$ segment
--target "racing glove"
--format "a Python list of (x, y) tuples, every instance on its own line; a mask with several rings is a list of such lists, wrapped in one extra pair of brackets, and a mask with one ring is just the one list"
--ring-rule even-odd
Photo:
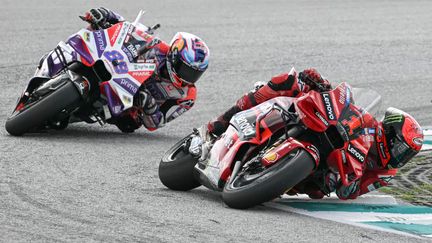
[(115, 24), (124, 20), (121, 16), (106, 8), (102, 7), (98, 8), (94, 8), (85, 13), (85, 15), (84, 19), (92, 25), (92, 28), (97, 29), (96, 27), (108, 28), (109, 27), (113, 24)]
[(313, 68), (309, 68), (299, 73), (299, 79), (309, 86), (311, 90), (315, 90), (319, 92), (323, 92), (328, 91), (331, 89), (331, 85), (329, 81), (321, 76), (319, 72), (315, 69)]

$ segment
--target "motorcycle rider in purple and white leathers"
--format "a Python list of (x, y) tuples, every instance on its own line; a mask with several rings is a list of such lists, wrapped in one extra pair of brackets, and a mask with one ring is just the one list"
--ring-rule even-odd
[[(194, 84), (207, 69), (209, 60), (209, 50), (206, 44), (198, 37), (192, 34), (181, 32), (176, 33), (169, 45), (165, 42), (155, 37), (150, 32), (138, 32), (129, 42), (124, 44), (122, 49), (128, 58), (135, 59), (139, 62), (152, 61), (156, 64), (156, 69), (151, 79), (140, 88), (139, 97), (132, 108), (125, 110), (120, 116), (107, 121), (114, 124), (123, 132), (132, 132), (143, 124), (148, 130), (153, 131), (181, 115), (193, 106), (196, 98), (196, 88)], [(94, 30), (101, 28), (105, 29), (124, 20), (124, 18), (111, 10), (102, 7), (96, 9), (92, 9), (81, 18), (91, 24), (87, 29)], [(34, 77), (51, 78), (64, 68), (64, 64), (60, 61), (55, 49), (42, 58)], [(136, 57), (138, 48), (145, 49), (143, 53)], [(131, 49), (136, 52), (127, 51)]]

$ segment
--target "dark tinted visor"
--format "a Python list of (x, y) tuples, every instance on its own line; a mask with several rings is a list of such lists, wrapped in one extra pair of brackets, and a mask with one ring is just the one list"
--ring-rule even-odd
[(410, 146), (397, 136), (396, 136), (392, 139), (391, 140), (390, 145), (392, 146), (389, 152), (390, 152), (391, 158), (389, 162), (390, 165), (394, 168), (399, 168), (403, 166), (417, 154), (418, 152), (412, 149)]
[(174, 65), (173, 69), (174, 67), (175, 72), (179, 78), (183, 79), (184, 82), (192, 84), (196, 82), (201, 76), (203, 73), (203, 71), (200, 71), (193, 68), (181, 61), (179, 61)]

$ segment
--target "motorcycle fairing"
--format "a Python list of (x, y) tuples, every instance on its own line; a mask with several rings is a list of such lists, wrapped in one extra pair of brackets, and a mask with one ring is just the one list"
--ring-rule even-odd
[[(320, 93), (313, 91), (304, 96), (299, 98), (295, 103), (296, 108), (300, 118), (309, 129), (322, 133), (326, 133), (331, 139), (335, 139), (334, 136), (342, 136), (338, 141), (342, 141), (342, 144), (334, 144), (335, 147), (326, 159), (329, 167), (332, 171), (339, 172), (344, 184), (348, 184), (348, 175), (352, 174), (355, 175), (352, 179), (356, 179), (361, 177), (368, 151), (374, 140), (373, 134), (366, 134), (363, 132), (371, 126), (372, 116), (355, 105), (352, 98), (352, 94), (350, 86), (346, 83), (342, 83), (334, 89), (328, 92)], [(337, 134), (332, 132), (336, 128)]]
[[(51, 78), (61, 71), (68, 65), (76, 61), (80, 62), (89, 67), (93, 66), (97, 60), (102, 60), (107, 70), (111, 73), (112, 79), (101, 83), (100, 92), (106, 96), (109, 110), (112, 116), (116, 116), (133, 106), (134, 95), (138, 92), (140, 86), (153, 75), (156, 66), (153, 62), (141, 63), (137, 63), (133, 62), (128, 58), (123, 46), (128, 36), (134, 31), (146, 32), (146, 27), (143, 25), (134, 26), (128, 22), (122, 22), (104, 30), (91, 31), (86, 29), (82, 29), (72, 36), (66, 42), (60, 42), (57, 48), (48, 54), (43, 61), (37, 71), (34, 78), (37, 82), (37, 77)], [(27, 88), (32, 85), (34, 79), (31, 79)]]
[(282, 143), (268, 149), (262, 157), (261, 162), (265, 167), (270, 166), (275, 163), (286, 155), (290, 153), (295, 150), (302, 149), (306, 150), (311, 156), (314, 160), (315, 164), (315, 168), (319, 166), (320, 157), (318, 149), (312, 144), (308, 142), (303, 141), (299, 141), (293, 138), (288, 138)]
[(42, 57), (39, 63), (38, 67), (33, 76), (28, 82), (21, 96), (18, 100), (17, 105), (15, 108), (16, 109), (22, 101), (26, 92), (30, 93), (44, 82), (50, 79), (54, 76), (60, 71), (64, 69), (67, 65), (77, 60), (77, 54), (72, 48), (61, 41), (53, 50)]
[(232, 173), (231, 168), (234, 163), (238, 153), (241, 153), (243, 159), (248, 158), (251, 153), (258, 146), (269, 140), (276, 130), (284, 128), (284, 122), (277, 110), (274, 109), (274, 104), (278, 104), (283, 107), (288, 108), (292, 104), (293, 98), (289, 97), (277, 97), (247, 110), (238, 113), (231, 118), (230, 125), (226, 131), (214, 144), (210, 152), (209, 159), (204, 163), (198, 163), (195, 167), (199, 172), (203, 174), (210, 183), (210, 185), (205, 185), (217, 190), (221, 190)]
[(331, 125), (336, 125), (342, 111), (352, 103), (352, 94), (350, 86), (346, 83), (342, 83), (334, 89), (330, 91), (320, 93), (316, 91), (311, 91), (307, 94), (297, 99), (295, 103), (296, 110), (299, 114), (299, 117), (307, 127), (317, 132), (324, 132)]

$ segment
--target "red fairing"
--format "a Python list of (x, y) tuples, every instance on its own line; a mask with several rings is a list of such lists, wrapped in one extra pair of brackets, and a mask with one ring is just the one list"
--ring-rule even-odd
[[(364, 137), (359, 137), (359, 138), (346, 143), (343, 148), (334, 150), (330, 154), (327, 159), (327, 163), (330, 169), (334, 172), (338, 172), (341, 178), (341, 182), (345, 185), (348, 185), (350, 181), (357, 180), (363, 176), (363, 172), (366, 167), (366, 158), (372, 142), (364, 142)], [(348, 174), (356, 175), (350, 179), (352, 180), (348, 180)]]
[(318, 166), (319, 162), (319, 153), (316, 147), (309, 143), (305, 142), (301, 142), (296, 140), (292, 138), (288, 138), (290, 139), (285, 140), (282, 144), (278, 145), (274, 148), (272, 148), (265, 154), (261, 160), (262, 164), (265, 166), (269, 166), (273, 164), (278, 161), (278, 160), (291, 152), (291, 151), (299, 149), (303, 149), (309, 152), (311, 156), (314, 160), (316, 164), (316, 168)]
[(142, 84), (153, 75), (153, 71), (129, 71), (128, 74), (133, 78)]
[(113, 46), (119, 35), (121, 29), (123, 25), (123, 22), (119, 22), (121, 23), (116, 24), (109, 28), (107, 30), (109, 38), (109, 39), (111, 46)]
[(363, 176), (360, 181), (359, 194), (360, 195), (373, 191), (381, 187), (387, 186), (390, 180), (396, 175), (398, 170), (396, 169), (392, 169), (388, 170), (381, 170), (367, 171)]
[(327, 128), (329, 126), (329, 122), (327, 121), (325, 113), (322, 111), (316, 110), (316, 102), (318, 105), (318, 107), (322, 107), (322, 103), (320, 93), (313, 91), (309, 92), (310, 95), (301, 97), (299, 99), (295, 104), (296, 106), (296, 110), (298, 111), (299, 117), (306, 126), (311, 129), (317, 132), (324, 132)]
[(222, 137), (220, 138), (220, 142), (216, 142), (214, 146), (211, 151), (211, 156), (215, 156), (217, 164), (213, 165), (220, 168), (219, 181), (227, 181), (232, 172), (231, 170), (231, 166), (234, 161), (233, 160), (238, 151), (243, 144), (247, 142), (243, 141), (238, 141), (238, 137), (237, 132), (233, 127), (229, 127)]
[[(233, 117), (234, 123), (240, 124), (241, 128), (248, 129), (242, 126), (248, 122), (248, 119), (255, 121), (262, 116), (262, 118), (259, 123), (253, 126), (251, 124), (248, 131), (260, 131), (259, 133), (255, 133), (249, 138), (239, 138), (239, 132), (233, 125), (229, 127), (219, 140), (216, 141), (211, 151), (211, 156), (212, 160), (209, 165), (220, 168), (219, 180), (223, 182), (227, 181), (232, 172), (231, 168), (236, 161), (234, 161), (235, 157), (241, 148), (245, 145), (250, 147), (250, 150), (246, 151), (246, 153), (241, 159), (247, 158), (250, 153), (258, 146), (268, 141), (275, 131), (283, 128), (283, 121), (276, 111), (266, 113), (272, 104), (277, 102), (280, 104), (284, 104), (288, 107), (292, 100), (291, 98), (284, 97), (280, 97), (254, 107), (253, 108), (242, 112)], [(242, 130), (243, 134), (248, 132), (246, 130)], [(261, 116), (264, 114), (268, 115)]]
[[(300, 118), (307, 127), (317, 132), (324, 132), (331, 125), (336, 125), (343, 109), (348, 105), (352, 95), (350, 88), (346, 83), (342, 83), (334, 89), (328, 92), (320, 93), (312, 90), (306, 95), (299, 98), (295, 103)], [(358, 110), (356, 108), (352, 110)]]
[[(317, 132), (325, 132), (333, 129), (337, 131), (343, 131), (345, 136), (343, 145), (331, 152), (326, 160), (329, 167), (333, 172), (339, 172), (343, 185), (348, 185), (350, 182), (361, 178), (366, 167), (366, 160), (368, 152), (374, 140), (374, 134), (365, 133), (360, 135), (363, 131), (376, 126), (377, 122), (371, 115), (363, 111), (358, 107), (351, 103), (352, 94), (350, 88), (346, 83), (342, 83), (334, 89), (328, 92), (319, 93), (312, 90), (306, 95), (297, 99), (295, 105), (300, 118), (308, 128)], [(347, 175), (351, 175), (350, 181)]]

